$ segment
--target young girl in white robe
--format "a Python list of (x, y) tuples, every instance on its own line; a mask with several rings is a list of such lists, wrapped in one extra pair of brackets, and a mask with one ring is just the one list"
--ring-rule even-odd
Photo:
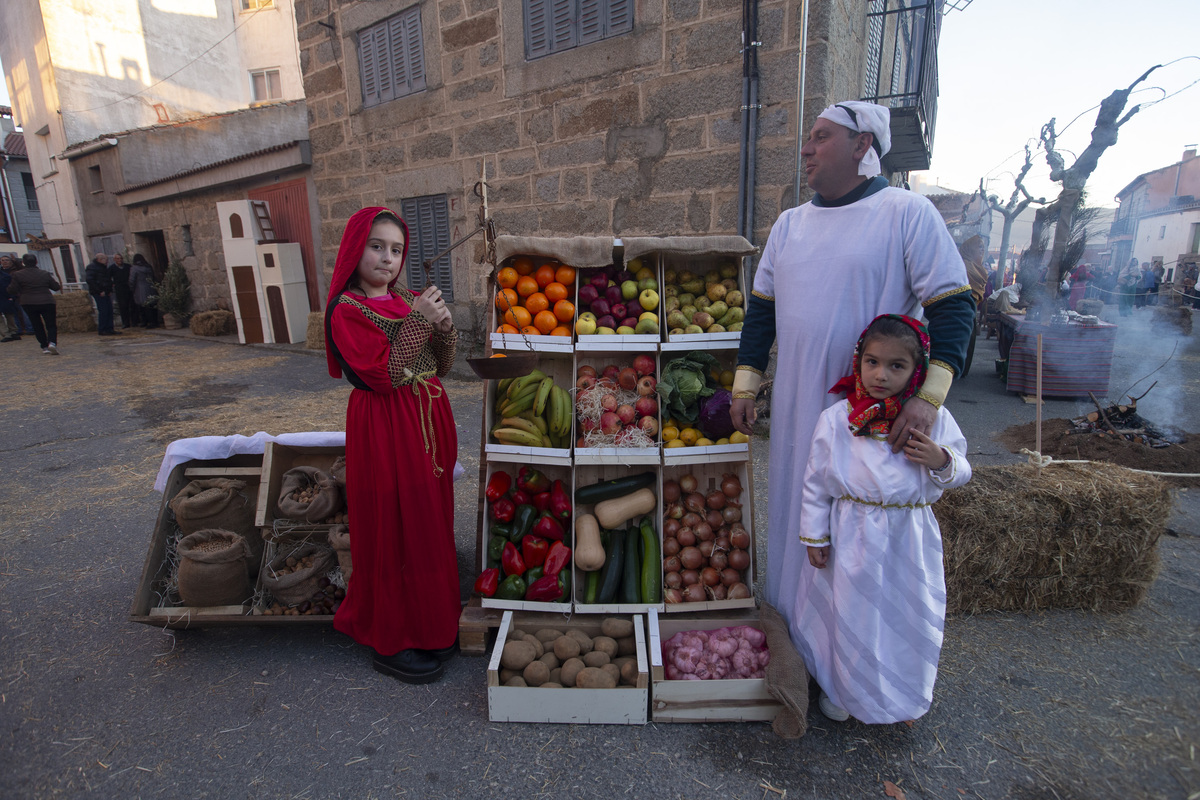
[(839, 722), (851, 716), (866, 723), (890, 723), (917, 719), (930, 708), (943, 636), (946, 601), (941, 533), (931, 507), (945, 489), (964, 485), (971, 478), (964, 437), (949, 411), (940, 407), (930, 436), (915, 430), (901, 453), (893, 453), (885, 438), (903, 405), (924, 383), (930, 342), (922, 322), (899, 314), (876, 317), (860, 338), (854, 354), (853, 374), (839, 381), (830, 393), (847, 392), (848, 400), (824, 410), (816, 426), (805, 476), (799, 534), (808, 551), (809, 565), (802, 567), (791, 623), (791, 636), (822, 691), (819, 705), (824, 715)]

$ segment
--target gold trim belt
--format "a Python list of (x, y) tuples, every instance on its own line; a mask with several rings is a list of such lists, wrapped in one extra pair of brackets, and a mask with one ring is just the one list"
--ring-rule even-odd
[[(403, 377), (396, 386), (410, 386), (418, 401), (419, 420), (425, 452), (429, 454), (435, 477), (441, 477), (444, 471), (437, 461), (436, 433), (433, 422), (432, 413), (434, 400), (444, 395), (443, 386), (429, 379), (437, 377), (434, 371), (415, 374), (405, 368)], [(421, 388), (425, 389), (424, 396), (428, 396), (428, 404), (423, 402)]]
[(849, 494), (845, 494), (837, 499), (882, 508), (892, 508), (915, 509), (924, 508), (933, 505), (927, 502), (907, 503), (884, 503), (862, 499)]

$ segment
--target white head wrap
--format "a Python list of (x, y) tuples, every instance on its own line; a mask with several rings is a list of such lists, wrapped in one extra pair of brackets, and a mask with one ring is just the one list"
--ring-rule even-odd
[(884, 106), (863, 101), (845, 101), (825, 108), (819, 116), (858, 133), (872, 133), (874, 142), (859, 164), (858, 174), (865, 177), (873, 177), (881, 173), (880, 158), (890, 150), (890, 110)]

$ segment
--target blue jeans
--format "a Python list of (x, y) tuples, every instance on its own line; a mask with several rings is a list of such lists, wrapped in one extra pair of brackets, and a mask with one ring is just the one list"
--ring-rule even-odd
[(101, 296), (97, 294), (92, 295), (96, 305), (98, 316), (98, 333), (102, 335), (113, 332), (114, 328), (113, 321), (113, 307), (111, 295)]

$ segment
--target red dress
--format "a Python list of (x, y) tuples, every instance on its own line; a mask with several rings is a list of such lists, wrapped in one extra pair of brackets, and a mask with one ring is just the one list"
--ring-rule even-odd
[(330, 337), (354, 388), (348, 403), (346, 427), (346, 485), (352, 556), (354, 568), (345, 599), (334, 617), (335, 628), (386, 657), (411, 648), (433, 650), (451, 646), (457, 634), (460, 603), (454, 531), (452, 474), (457, 452), (457, 433), (449, 402), (436, 375), (445, 375), (454, 361), (457, 333), (441, 334), (409, 306), (415, 297), (407, 290), (371, 299), (347, 290), (330, 314)]

